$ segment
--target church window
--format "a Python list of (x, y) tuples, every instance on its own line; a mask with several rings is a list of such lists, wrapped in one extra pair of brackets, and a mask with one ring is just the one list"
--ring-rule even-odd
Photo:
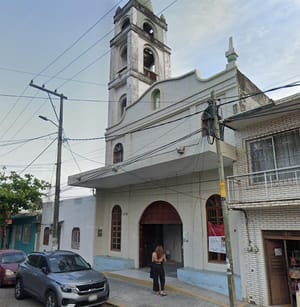
[(111, 250), (120, 251), (121, 249), (121, 223), (122, 211), (119, 205), (115, 205), (112, 210), (111, 225)]
[(120, 117), (122, 117), (125, 111), (125, 109), (127, 105), (127, 99), (126, 95), (123, 95), (120, 100), (119, 105), (120, 103)]
[(113, 163), (118, 163), (123, 161), (123, 145), (121, 143), (117, 143), (114, 148), (113, 155)]
[(148, 48), (145, 48), (144, 51), (144, 74), (153, 81), (155, 81), (157, 80), (157, 76), (155, 72), (155, 58), (152, 50)]
[(218, 195), (212, 195), (206, 202), (207, 225), (208, 245), (208, 261), (210, 262), (225, 263), (226, 259), (225, 237), (224, 228), (223, 216), (222, 211), (221, 197)]
[(80, 247), (80, 228), (76, 227), (72, 229), (71, 247), (73, 249), (79, 249)]
[(152, 96), (153, 109), (155, 110), (160, 108), (160, 91), (161, 90), (157, 89), (153, 91)]
[(120, 53), (121, 59), (121, 68), (123, 68), (127, 66), (127, 45), (123, 46)]
[(130, 25), (130, 21), (129, 18), (127, 18), (123, 21), (121, 29), (123, 30), (129, 26)]
[(152, 37), (154, 36), (154, 32), (153, 28), (149, 23), (145, 22), (143, 25), (143, 30), (147, 33), (148, 33), (149, 36)]

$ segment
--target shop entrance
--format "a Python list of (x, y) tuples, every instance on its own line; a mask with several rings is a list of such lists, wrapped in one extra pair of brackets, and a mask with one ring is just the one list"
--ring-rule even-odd
[(292, 306), (296, 306), (296, 291), (300, 290), (300, 231), (264, 231), (263, 234), (268, 278), (270, 305), (276, 305), (291, 304)]
[(162, 245), (165, 250), (168, 262), (182, 266), (183, 262), (182, 235), (182, 221), (177, 211), (171, 204), (161, 201), (153, 203), (146, 208), (142, 215), (139, 225), (140, 229), (139, 234), (140, 234), (139, 263), (141, 268), (148, 266), (151, 262), (151, 256), (153, 251), (157, 245)]

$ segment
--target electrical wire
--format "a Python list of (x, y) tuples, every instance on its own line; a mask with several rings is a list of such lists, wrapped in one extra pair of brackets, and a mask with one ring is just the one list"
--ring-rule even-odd
[(32, 160), (32, 162), (31, 162), (20, 172), (19, 173), (20, 175), (34, 163), (40, 156), (46, 152), (51, 145), (55, 142), (57, 138), (55, 139), (43, 149), (43, 151), (39, 153), (37, 157)]
[(45, 138), (50, 136), (55, 135), (58, 133), (56, 132), (52, 133), (51, 133), (44, 135), (32, 138), (27, 139), (13, 140), (15, 141), (9, 140), (11, 141), (7, 140), (0, 141), (0, 143), (6, 143), (4, 144), (0, 144), (0, 147), (4, 147), (9, 146), (20, 144), (26, 143), (37, 140), (45, 139)]

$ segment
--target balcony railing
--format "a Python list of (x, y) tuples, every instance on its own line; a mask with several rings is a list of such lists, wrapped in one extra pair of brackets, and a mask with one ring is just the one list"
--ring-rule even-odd
[(298, 166), (276, 169), (265, 171), (227, 177), (227, 188), (228, 192), (227, 201), (232, 204), (237, 203), (249, 203), (253, 202), (276, 201), (300, 199), (300, 164)]

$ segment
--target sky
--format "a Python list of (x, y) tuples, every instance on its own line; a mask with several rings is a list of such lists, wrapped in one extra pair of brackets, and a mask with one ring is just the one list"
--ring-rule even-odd
[[(31, 79), (35, 84), (64, 95), (68, 98), (64, 102), (64, 136), (62, 162), (61, 187), (61, 198), (65, 198), (92, 193), (88, 188), (84, 190), (67, 186), (67, 176), (104, 166), (105, 158), (105, 143), (103, 139), (107, 125), (108, 85), (110, 56), (110, 40), (113, 36), (113, 17), (118, 6), (124, 7), (128, 0), (54, 0), (50, 1), (30, 0), (0, 0), (0, 35), (1, 39), (0, 58), (0, 166), (6, 172), (15, 171), (21, 175), (29, 173), (40, 179), (46, 180), (54, 186), (57, 150), (56, 134), (57, 130), (57, 121), (54, 110), (59, 113), (59, 102), (53, 95), (50, 100), (46, 93), (29, 86)], [(239, 55), (237, 62), (239, 69), (262, 90), (284, 85), (300, 80), (300, 0), (152, 0), (154, 14), (165, 16), (168, 25), (167, 42), (172, 51), (171, 58), (172, 77), (182, 75), (196, 69), (202, 79), (208, 78), (225, 69), (226, 63), (225, 53), (228, 49), (228, 39), (232, 36), (235, 49)], [(275, 91), (268, 94), (271, 98), (276, 99), (299, 92), (300, 88), (295, 87), (287, 90)], [(46, 117), (52, 121), (41, 121), (39, 115)]]

